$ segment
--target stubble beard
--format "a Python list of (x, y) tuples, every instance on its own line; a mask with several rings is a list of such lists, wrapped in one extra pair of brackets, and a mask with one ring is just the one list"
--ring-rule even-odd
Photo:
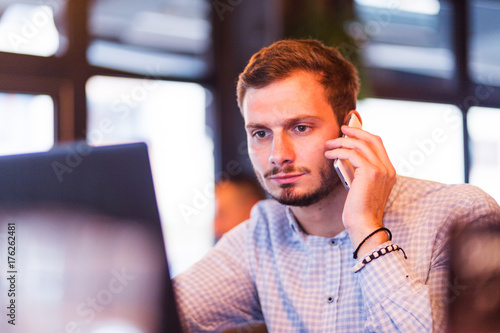
[(296, 193), (296, 184), (292, 183), (279, 185), (281, 189), (279, 195), (275, 195), (270, 192), (266, 186), (264, 178), (266, 178), (270, 175), (276, 174), (280, 172), (285, 173), (289, 173), (297, 171), (293, 166), (289, 166), (282, 169), (275, 168), (270, 172), (267, 173), (263, 176), (254, 169), (258, 180), (264, 189), (272, 198), (285, 205), (303, 207), (312, 205), (320, 201), (329, 195), (334, 189), (338, 180), (336, 173), (334, 170), (333, 163), (325, 163), (320, 170), (321, 183), (319, 187), (308, 193), (300, 194)]

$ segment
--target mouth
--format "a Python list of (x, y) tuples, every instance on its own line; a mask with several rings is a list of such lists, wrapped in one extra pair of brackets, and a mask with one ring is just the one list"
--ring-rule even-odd
[(287, 173), (285, 174), (278, 174), (270, 176), (269, 179), (275, 182), (280, 185), (286, 184), (290, 184), (295, 182), (306, 173)]

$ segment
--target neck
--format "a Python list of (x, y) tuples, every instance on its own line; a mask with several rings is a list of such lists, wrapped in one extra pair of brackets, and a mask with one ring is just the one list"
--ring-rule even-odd
[(333, 237), (345, 229), (342, 220), (343, 207), (347, 196), (347, 192), (339, 181), (331, 193), (320, 201), (309, 206), (303, 207), (291, 207), (291, 210), (301, 226), (307, 234), (312, 235), (326, 237)]

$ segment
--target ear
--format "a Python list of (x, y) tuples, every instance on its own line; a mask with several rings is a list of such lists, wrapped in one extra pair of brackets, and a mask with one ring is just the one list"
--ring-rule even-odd
[(358, 118), (361, 124), (362, 124), (362, 119), (358, 112), (355, 110), (350, 110), (346, 115), (344, 118), (343, 124), (346, 125), (347, 125), (350, 118), (351, 114), (355, 114)]

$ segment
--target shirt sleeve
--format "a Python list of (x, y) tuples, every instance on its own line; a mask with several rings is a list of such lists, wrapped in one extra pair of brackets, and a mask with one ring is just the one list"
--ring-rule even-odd
[[(448, 305), (463, 286), (449, 280), (449, 236), (451, 227), (461, 227), (472, 225), (498, 224), (500, 220), (500, 206), (490, 197), (472, 192), (468, 202), (456, 202), (456, 206), (449, 208), (453, 213), (449, 215), (449, 219), (436, 226), (437, 232), (433, 235), (428, 235), (432, 253), (427, 280), (417, 279), (400, 251), (394, 251), (380, 257), (369, 263), (356, 274), (360, 284), (368, 313), (368, 319), (365, 325), (366, 332), (443, 332), (446, 327), (446, 313)], [(374, 250), (384, 247), (392, 242), (386, 242)]]
[(263, 321), (255, 285), (248, 272), (244, 256), (245, 229), (247, 228), (247, 223), (243, 223), (234, 229), (220, 240), (217, 244), (206, 256), (187, 271), (174, 278), (173, 283), (181, 323), (185, 332), (217, 332), (251, 322)]
[[(415, 279), (402, 254), (398, 251), (393, 251), (376, 259), (368, 264), (356, 274), (360, 284), (368, 316), (365, 326), (365, 332), (432, 332), (432, 318), (428, 287)], [(392, 242), (386, 242), (374, 250), (390, 245)]]

